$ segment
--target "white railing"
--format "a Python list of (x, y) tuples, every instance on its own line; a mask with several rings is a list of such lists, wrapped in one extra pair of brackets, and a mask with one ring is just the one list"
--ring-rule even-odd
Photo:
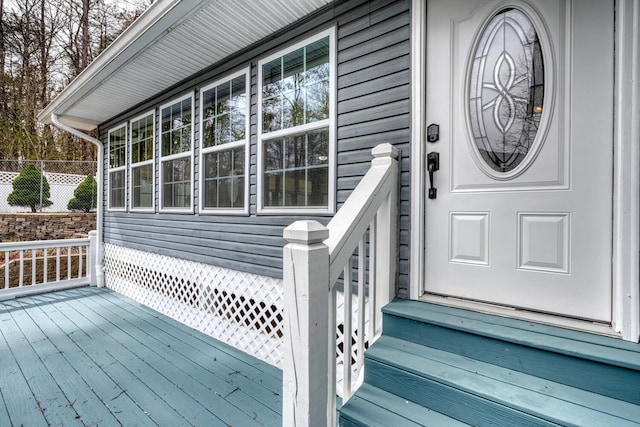
[(0, 243), (0, 255), (3, 261), (0, 268), (2, 280), (0, 288), (0, 301), (21, 296), (63, 289), (95, 283), (95, 265), (97, 232), (91, 231), (88, 238)]
[[(381, 332), (381, 308), (392, 299), (395, 291), (396, 241), (396, 213), (398, 162), (398, 150), (389, 144), (381, 144), (371, 151), (374, 157), (370, 169), (348, 199), (326, 227), (315, 221), (298, 221), (285, 229), (284, 236), (288, 243), (283, 250), (284, 316), (283, 383), (283, 426), (333, 426), (336, 421), (336, 394), (345, 402), (351, 396), (361, 381), (365, 343), (372, 344)], [(344, 315), (336, 310), (337, 283), (342, 274)], [(353, 304), (352, 267), (357, 249), (357, 304)], [(342, 317), (343, 348), (339, 352), (336, 348), (337, 317)], [(342, 370), (341, 390), (337, 387), (336, 352), (344, 358), (338, 364)], [(352, 358), (351, 337), (356, 336), (356, 357)], [(352, 377), (354, 372), (358, 372), (358, 378)]]

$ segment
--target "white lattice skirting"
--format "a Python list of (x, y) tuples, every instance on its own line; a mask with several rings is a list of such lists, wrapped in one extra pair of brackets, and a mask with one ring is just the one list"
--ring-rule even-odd
[(281, 280), (127, 248), (105, 243), (105, 279), (108, 287), (168, 316), (277, 367), (282, 367), (282, 328), (283, 286)]
[[(282, 368), (283, 302), (283, 287), (282, 280), (127, 248), (111, 244), (105, 244), (105, 280), (108, 287), (174, 319), (277, 367)], [(343, 341), (344, 298), (342, 292), (336, 292), (337, 348), (336, 347), (338, 392), (341, 396), (343, 372)], [(360, 379), (361, 362), (355, 363), (359, 358), (357, 352), (358, 340), (365, 339), (364, 331), (352, 331), (352, 384)], [(353, 295), (352, 312), (357, 316), (358, 296)], [(365, 312), (368, 321), (368, 308)]]

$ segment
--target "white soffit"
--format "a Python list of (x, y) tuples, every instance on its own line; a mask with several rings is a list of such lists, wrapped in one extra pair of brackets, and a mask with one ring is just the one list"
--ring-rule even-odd
[(63, 122), (83, 130), (91, 130), (101, 123), (113, 117), (238, 51), (267, 37), (282, 28), (302, 18), (327, 4), (330, 0), (165, 0), (156, 0), (135, 23), (131, 26), (104, 52), (56, 97), (38, 116), (40, 122), (49, 123), (51, 114), (57, 114)]

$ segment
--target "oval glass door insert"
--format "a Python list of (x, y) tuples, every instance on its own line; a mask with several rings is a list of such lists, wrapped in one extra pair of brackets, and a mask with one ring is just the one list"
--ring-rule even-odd
[(535, 156), (533, 150), (544, 108), (545, 71), (541, 46), (536, 28), (527, 14), (516, 8), (500, 10), (486, 25), (479, 35), (471, 65), (468, 80), (468, 116), (474, 149), (479, 158), (482, 167), (488, 175), (498, 179), (507, 179), (516, 175), (516, 169), (523, 172)]

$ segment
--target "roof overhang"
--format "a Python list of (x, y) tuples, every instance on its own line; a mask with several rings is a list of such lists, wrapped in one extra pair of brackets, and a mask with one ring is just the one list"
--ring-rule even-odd
[(100, 124), (179, 83), (201, 70), (205, 69), (286, 27), (328, 4), (332, 0), (246, 0), (242, 1), (216, 0), (156, 0), (146, 11), (79, 75), (38, 115), (38, 120), (44, 123), (51, 123), (51, 114), (57, 115), (60, 121), (75, 128), (87, 131), (94, 129)]

